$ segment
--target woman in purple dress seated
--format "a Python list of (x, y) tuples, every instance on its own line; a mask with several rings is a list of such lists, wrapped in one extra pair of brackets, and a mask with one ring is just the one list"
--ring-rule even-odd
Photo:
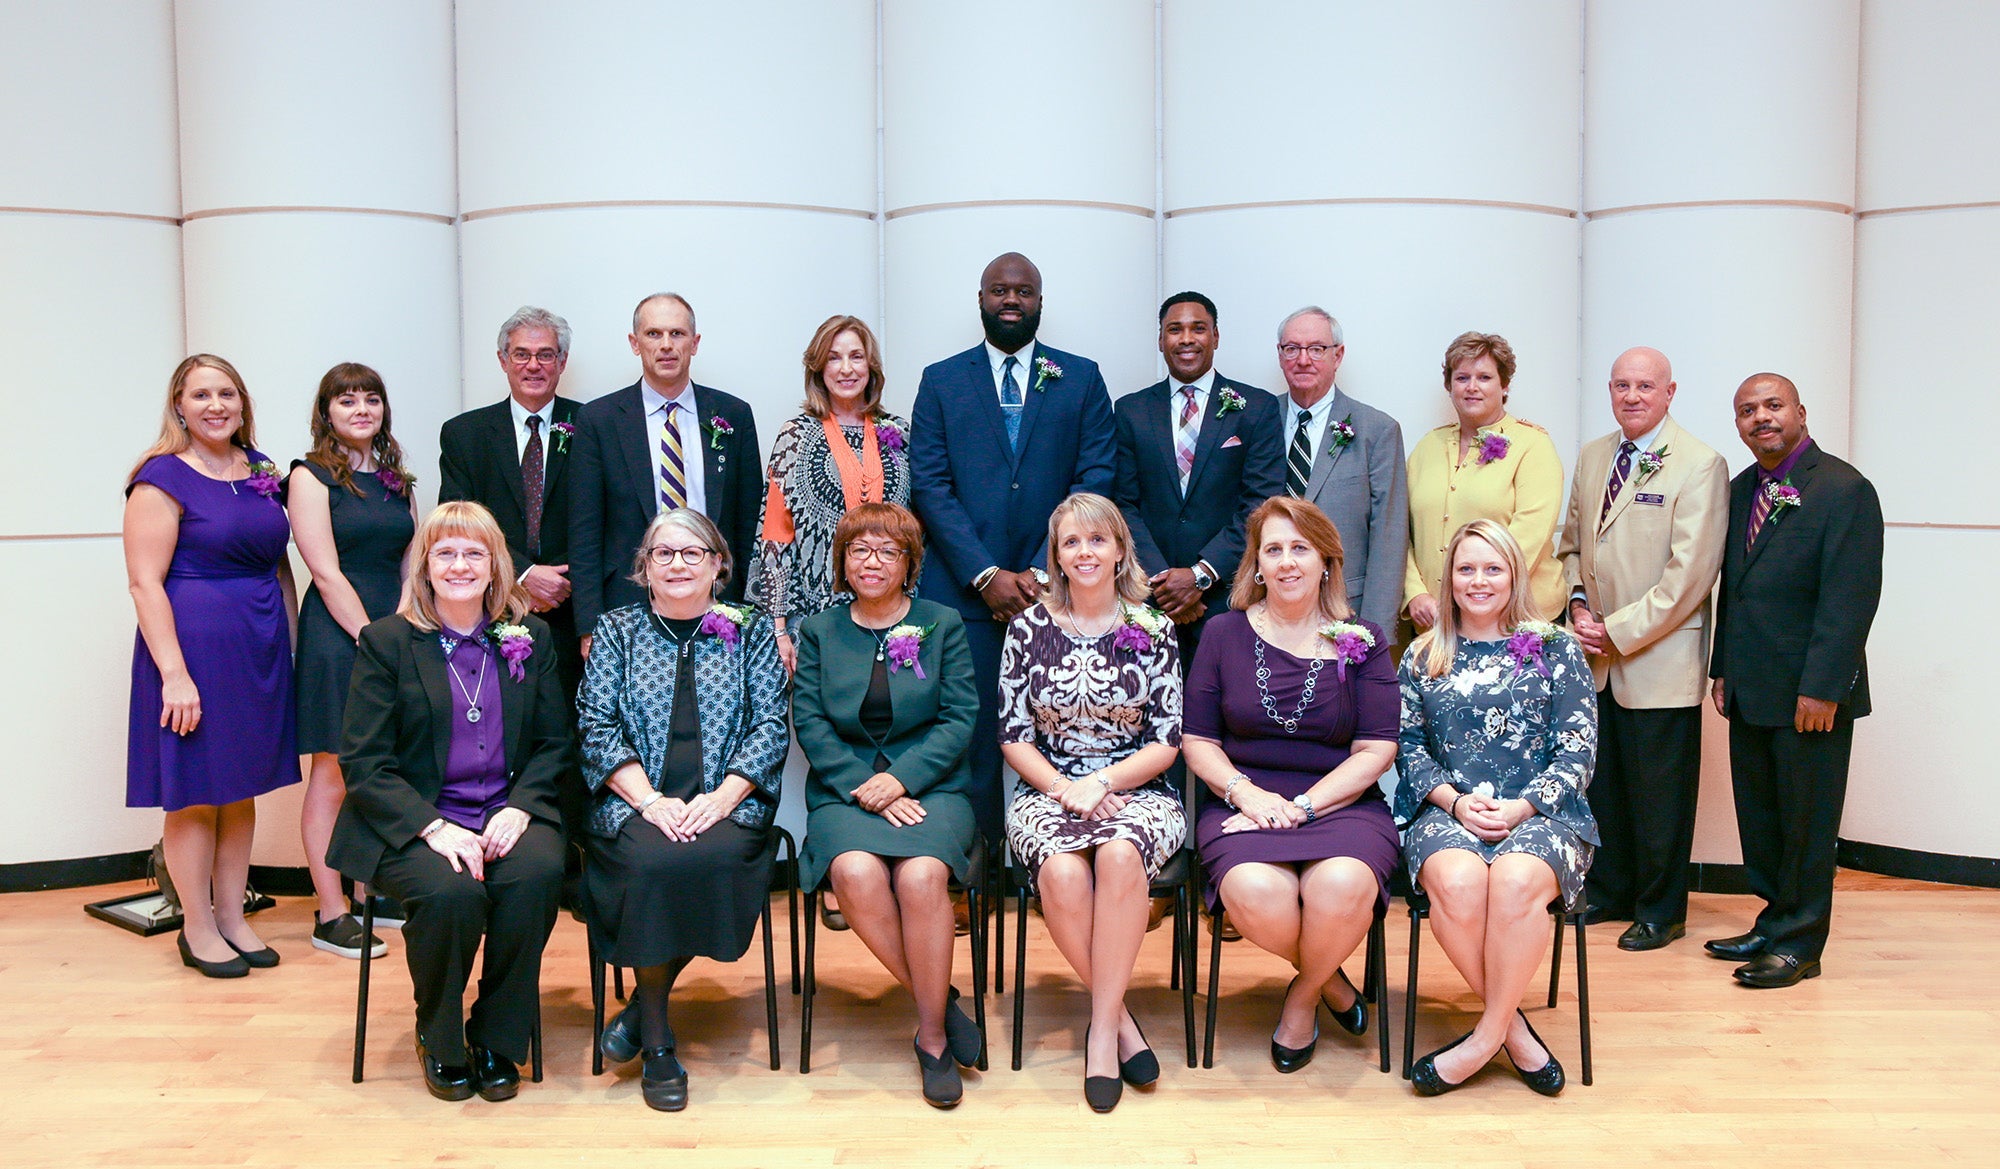
[[(538, 1015), (541, 956), (557, 912), (564, 864), (556, 790), (572, 752), (571, 715), (548, 626), (528, 612), (502, 532), (489, 512), (477, 503), (440, 504), (416, 529), (398, 611), (363, 628), (345, 709), (341, 764), (348, 788), (326, 857), (336, 870), (405, 904), (404, 946), (416, 997), (418, 1054), (427, 1088), (437, 1099), (502, 1101), (515, 1095)], [(484, 964), (468, 1022), (462, 1007), (466, 984), (483, 940)]]
[(1311, 1062), (1318, 1036), (1317, 1011), (1322, 1002), (1345, 1032), (1360, 1036), (1368, 1025), (1367, 1006), (1341, 968), (1387, 903), (1388, 878), (1399, 857), (1397, 831), (1377, 780), (1393, 765), (1397, 749), (1399, 691), (1384, 631), (1355, 617), (1346, 603), (1342, 545), (1333, 523), (1312, 503), (1279, 496), (1260, 505), (1247, 521), (1246, 548), (1231, 594), (1231, 611), (1209, 621), (1187, 681), (1183, 748), (1188, 768), (1204, 784), (1196, 831), (1212, 911), (1219, 904), (1246, 939), (1291, 963), (1298, 972), (1287, 989), (1270, 1046), (1277, 1071), (1291, 1073)]
[(280, 961), (247, 924), (243, 910), (255, 821), (254, 797), (299, 780), (294, 737), (292, 657), (288, 630), (291, 584), (286, 548), (289, 532), (278, 470), (254, 446), (253, 408), (240, 376), (224, 359), (201, 353), (181, 361), (170, 380), (160, 435), (127, 481), (123, 547), (139, 628), (133, 656), (128, 741), (128, 806), (164, 808), (163, 853), (182, 904), (181, 960), (209, 977), (238, 977)]

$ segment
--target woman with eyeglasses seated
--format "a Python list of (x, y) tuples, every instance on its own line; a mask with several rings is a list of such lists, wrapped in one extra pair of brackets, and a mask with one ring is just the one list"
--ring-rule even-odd
[[(427, 1088), (439, 1100), (514, 1097), (539, 1013), (540, 960), (558, 910), (563, 868), (557, 785), (572, 756), (570, 714), (549, 627), (531, 614), (498, 523), (480, 504), (452, 502), (440, 505), (416, 528), (398, 611), (363, 628), (345, 709), (341, 766), (348, 787), (326, 856), (336, 870), (405, 904), (402, 934), (416, 999), (418, 1052)], [(468, 1022), (461, 1005), (481, 942), (485, 960)]]
[(922, 561), (922, 528), (912, 513), (894, 504), (867, 503), (845, 513), (833, 536), (834, 588), (855, 598), (809, 617), (796, 627), (797, 660), (792, 705), (795, 732), (809, 765), (807, 796), (809, 817), (801, 864), (801, 885), (813, 889), (829, 874), (853, 930), (917, 1002), (916, 1050), (924, 1099), (934, 1107), (952, 1108), (963, 1095), (959, 1067), (977, 1064), (981, 1043), (976, 1025), (957, 1005), (951, 976), (955, 932), (948, 882), (968, 880), (976, 826), (968, 797), (970, 741), (978, 711), (969, 645), (957, 611), (912, 595)]
[(694, 957), (733, 962), (746, 951), (768, 900), (774, 853), (770, 828), (779, 801), (781, 772), (789, 747), (784, 670), (769, 619), (753, 610), (715, 601), (732, 568), (731, 553), (717, 527), (700, 511), (675, 507), (651, 521), (636, 555), (632, 579), (647, 590), (648, 600), (607, 612), (597, 622), (578, 705), (584, 780), (592, 795), (585, 883), (590, 927), (604, 961), (635, 969), (636, 987), (628, 1005), (600, 1037), (600, 1049), (615, 1064), (642, 1054), (641, 1096), (652, 1109), (678, 1112), (688, 1101), (688, 1074), (679, 1061), (668, 1016), (669, 996), (678, 976)]
[(1564, 1087), (1564, 1070), (1518, 1008), (1550, 942), (1550, 902), (1576, 905), (1599, 837), (1584, 792), (1593, 772), (1597, 739), (1596, 688), (1581, 645), (1565, 631), (1534, 619), (1524, 555), (1504, 524), (1479, 519), (1459, 529), (1446, 549), (1448, 595), (1436, 625), (1410, 645), (1400, 668), (1401, 718), (1395, 815), (1407, 828), (1403, 847), (1411, 878), (1431, 899), (1430, 919), (1440, 945), (1484, 1004), (1475, 1029), (1415, 1062), (1410, 1077), (1418, 1095), (1431, 1096), (1457, 1089), (1502, 1050), (1525, 1083), (1539, 1094), (1554, 1096)]

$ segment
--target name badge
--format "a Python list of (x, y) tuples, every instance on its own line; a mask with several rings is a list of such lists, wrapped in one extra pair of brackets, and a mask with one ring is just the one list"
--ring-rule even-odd
[(1664, 505), (1664, 494), (1637, 493), (1634, 498), (1635, 504), (1655, 505)]

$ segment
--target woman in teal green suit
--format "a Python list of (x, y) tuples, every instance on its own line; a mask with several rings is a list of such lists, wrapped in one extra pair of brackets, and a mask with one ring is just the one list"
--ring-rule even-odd
[(793, 714), (796, 737), (808, 761), (808, 824), (801, 877), (809, 889), (829, 875), (851, 928), (917, 1002), (916, 1047), (925, 1100), (937, 1107), (953, 1107), (963, 1092), (958, 1066), (975, 1064), (980, 1047), (977, 1028), (958, 1006), (950, 979), (955, 935), (948, 880), (967, 878), (975, 834), (968, 752), (978, 711), (973, 666), (962, 620), (954, 609), (910, 596), (922, 562), (922, 528), (909, 510), (876, 502), (850, 509), (836, 529), (832, 551), (835, 591), (852, 591), (855, 601), (810, 616), (797, 627)]

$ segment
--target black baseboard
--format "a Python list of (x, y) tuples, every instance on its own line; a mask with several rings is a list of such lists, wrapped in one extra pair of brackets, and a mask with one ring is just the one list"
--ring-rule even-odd
[(1891, 846), (1839, 839), (1837, 843), (1837, 863), (1842, 867), (1888, 876), (1931, 882), (2000, 889), (2000, 858), (1967, 857), (1918, 851)]
[(136, 852), (63, 860), (0, 865), (0, 893), (30, 892), (110, 884), (143, 879), (146, 875), (150, 849)]

